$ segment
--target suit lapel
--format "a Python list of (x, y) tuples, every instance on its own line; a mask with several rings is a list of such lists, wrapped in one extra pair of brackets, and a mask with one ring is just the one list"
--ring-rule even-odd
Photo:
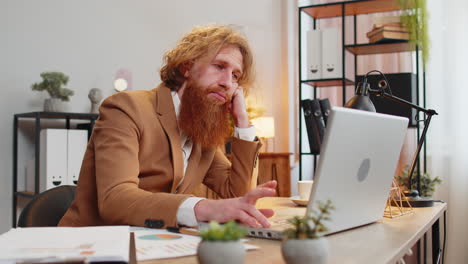
[(190, 190), (196, 187), (193, 185), (198, 185), (198, 181), (194, 178), (201, 175), (197, 175), (197, 172), (199, 168), (201, 155), (201, 148), (199, 145), (195, 144), (194, 143), (193, 147), (188, 163), (184, 179), (180, 187), (180, 192), (185, 193), (188, 188)]
[(170, 89), (162, 85), (161, 84), (158, 88), (156, 100), (157, 100), (157, 112), (160, 123), (166, 134), (168, 136), (171, 148), (171, 153), (173, 162), (174, 176), (173, 184), (171, 188), (172, 194), (181, 181), (183, 177), (183, 156), (181, 148), (181, 142), (179, 130), (176, 118), (175, 111), (172, 98)]

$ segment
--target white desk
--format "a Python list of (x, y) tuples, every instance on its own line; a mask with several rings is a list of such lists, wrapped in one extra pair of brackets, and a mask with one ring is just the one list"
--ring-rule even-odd
[[(415, 208), (414, 213), (396, 218), (392, 219), (384, 218), (379, 222), (343, 232), (327, 236), (330, 246), (330, 263), (392, 263), (404, 256), (408, 249), (412, 247), (432, 227), (434, 233), (439, 233), (439, 219), (447, 209), (446, 204), (436, 203), (435, 207), (427, 208)], [(281, 254), (281, 241), (258, 239), (250, 239), (250, 243), (261, 247), (260, 249), (248, 252), (246, 256), (246, 263), (285, 263)], [(284, 212), (284, 210), (305, 211), (305, 207), (297, 207), (288, 198), (263, 198), (257, 203), (257, 207), (262, 208), (270, 207)], [(198, 263), (196, 257), (188, 257), (160, 260), (141, 262), (142, 263), (173, 263), (177, 264), (186, 263)], [(433, 236), (437, 243), (433, 243), (433, 247), (438, 247), (438, 235)]]

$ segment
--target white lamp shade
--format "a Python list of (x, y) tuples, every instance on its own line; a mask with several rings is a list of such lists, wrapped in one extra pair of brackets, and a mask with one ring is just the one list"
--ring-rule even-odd
[(123, 78), (119, 78), (114, 81), (114, 86), (115, 90), (117, 90), (119, 92), (126, 90), (128, 86), (128, 82), (124, 79)]
[(257, 136), (261, 138), (273, 138), (275, 135), (275, 131), (274, 118), (272, 117), (258, 117), (260, 118), (253, 119), (252, 122), (256, 129)]

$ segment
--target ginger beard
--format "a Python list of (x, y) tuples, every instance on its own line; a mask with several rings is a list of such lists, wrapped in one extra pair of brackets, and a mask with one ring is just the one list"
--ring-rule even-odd
[(226, 102), (223, 103), (213, 98), (206, 97), (210, 93), (220, 91), (224, 92), (224, 89), (220, 87), (211, 87), (205, 88), (198, 85), (194, 81), (189, 81), (181, 98), (181, 106), (179, 116), (179, 127), (184, 134), (196, 144), (200, 144), (203, 149), (221, 146), (225, 144), (225, 140), (229, 136), (230, 130), (229, 120), (230, 116), (228, 106), (231, 101), (230, 96), (226, 94)]

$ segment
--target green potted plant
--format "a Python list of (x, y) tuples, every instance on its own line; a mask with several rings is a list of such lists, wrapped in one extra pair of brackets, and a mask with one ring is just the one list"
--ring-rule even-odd
[(59, 72), (44, 72), (40, 74), (43, 80), (39, 83), (35, 83), (31, 86), (32, 90), (37, 91), (46, 91), (50, 94), (50, 98), (44, 100), (44, 111), (49, 112), (58, 112), (63, 111), (63, 106), (60, 101), (69, 101), (70, 97), (75, 93), (72, 90), (62, 87), (62, 85), (66, 85), (68, 83), (69, 77), (63, 73)]
[(429, 55), (430, 41), (428, 31), (428, 14), (426, 6), (426, 0), (397, 0), (399, 5), (402, 10), (402, 13), (400, 17), (402, 24), (409, 30), (410, 34), (410, 42), (416, 45), (421, 50), (422, 56), (423, 66), (425, 67), (427, 60), (428, 62)]
[(216, 264), (220, 263), (227, 264), (237, 264), (244, 263), (245, 255), (245, 249), (243, 243), (239, 240), (247, 235), (247, 231), (244, 227), (237, 225), (235, 221), (230, 221), (225, 224), (221, 225), (216, 222), (210, 222), (209, 227), (201, 230), (199, 234), (202, 239), (197, 250), (199, 263), (204, 264)]
[(316, 264), (327, 263), (329, 252), (327, 240), (321, 235), (328, 230), (327, 229), (323, 222), (329, 220), (330, 220), (330, 213), (334, 208), (331, 201), (329, 200), (325, 202), (318, 201), (318, 211), (312, 209), (312, 213), (308, 216), (300, 217), (296, 216), (288, 221), (293, 226), (285, 231), (285, 239), (282, 245), (282, 254), (285, 260), (289, 264), (293, 264), (312, 263)]
[[(432, 197), (435, 190), (435, 187), (443, 181), (437, 176), (433, 178), (427, 172), (420, 175), (420, 186), (419, 195), (425, 197)], [(419, 174), (417, 170), (414, 171), (412, 181), (411, 188), (409, 188), (409, 183), (408, 178), (409, 168), (407, 165), (406, 168), (402, 171), (401, 175), (395, 177), (398, 183), (398, 184), (404, 187), (409, 190), (417, 190), (417, 185), (418, 183), (415, 176)]]

